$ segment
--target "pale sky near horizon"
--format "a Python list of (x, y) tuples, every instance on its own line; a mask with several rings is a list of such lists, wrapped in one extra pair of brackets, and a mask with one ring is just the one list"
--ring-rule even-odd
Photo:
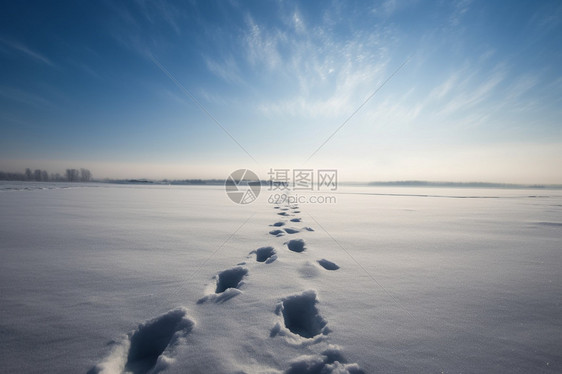
[[(512, 183), (562, 183), (562, 3), (558, 1), (233, 1), (102, 1), (4, 1), (0, 6), (0, 171), (22, 171), (25, 167), (61, 172), (67, 168), (88, 167), (97, 178), (225, 178), (232, 170), (249, 167), (265, 179), (270, 168), (337, 168), (340, 180), (359, 181), (396, 180), (484, 181)], [(400, 69), (312, 158), (306, 161), (396, 70)], [(203, 110), (180, 86), (185, 87), (208, 113)]]

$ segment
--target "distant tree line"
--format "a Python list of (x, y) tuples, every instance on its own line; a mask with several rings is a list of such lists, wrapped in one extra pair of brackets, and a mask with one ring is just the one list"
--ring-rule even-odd
[(58, 173), (50, 174), (45, 170), (37, 169), (33, 171), (28, 167), (23, 173), (11, 172), (4, 172), (0, 171), (0, 180), (18, 181), (55, 182), (90, 182), (93, 178), (90, 170), (84, 168), (78, 169), (66, 169), (64, 176)]

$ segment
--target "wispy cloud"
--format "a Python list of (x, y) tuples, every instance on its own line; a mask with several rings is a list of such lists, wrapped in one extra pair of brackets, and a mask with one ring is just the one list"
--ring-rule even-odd
[(490, 97), (490, 96), (500, 83), (502, 83), (506, 77), (506, 72), (504, 68), (500, 67), (494, 72), (486, 78), (479, 77), (472, 80), (476, 75), (475, 71), (466, 79), (458, 83), (450, 96), (450, 99), (444, 104), (439, 112), (440, 114), (447, 115), (457, 112), (461, 110), (466, 111)]
[(163, 88), (165, 89), (159, 89), (157, 92), (159, 96), (166, 100), (170, 100), (178, 104), (183, 105), (190, 105), (189, 99), (184, 95), (180, 95), (174, 91), (167, 89)]
[(243, 39), (242, 48), (247, 63), (256, 70), (264, 69), (268, 75), (274, 74), (280, 78), (278, 90), (286, 92), (283, 98), (276, 95), (270, 99), (264, 98), (257, 104), (258, 110), (267, 115), (287, 114), (292, 115), (303, 115), (308, 117), (329, 116), (336, 114), (345, 114), (359, 105), (384, 77), (390, 59), (381, 39), (387, 36), (377, 30), (358, 34), (352, 39), (343, 39), (323, 28), (309, 27), (307, 20), (297, 8), (280, 18), (286, 21), (282, 29), (258, 23), (248, 14), (246, 18), (247, 28)]
[(211, 58), (212, 57), (205, 56), (204, 59), (208, 70), (215, 75), (224, 80), (230, 83), (240, 84), (244, 83), (244, 80), (235, 59), (231, 56), (228, 56), (219, 63), (219, 62)]
[(169, 1), (159, 0), (145, 1), (147, 0), (134, 0), (140, 10), (142, 15), (152, 24), (161, 23), (167, 25), (174, 30), (176, 34), (180, 34), (181, 30), (179, 25), (182, 15), (182, 11)]
[(279, 30), (271, 30), (266, 27), (257, 24), (251, 15), (247, 14), (246, 16), (247, 30), (244, 40), (246, 55), (247, 59), (253, 66), (260, 65), (265, 65), (267, 68), (272, 69), (277, 68), (280, 64), (282, 60), (279, 50), (280, 44), (287, 41), (288, 39), (285, 33)]
[(469, 9), (471, 5), (472, 1), (473, 0), (458, 0), (454, 2), (453, 3), (454, 8), (450, 17), (449, 18), (449, 22), (451, 26), (458, 26), (461, 22), (463, 16)]
[(418, 119), (424, 107), (423, 103), (419, 102), (414, 104), (401, 100), (398, 97), (392, 96), (374, 104), (373, 107), (366, 111), (364, 118), (366, 122), (371, 124), (371, 127), (375, 128), (379, 131), (384, 128), (406, 128)]
[(506, 100), (518, 99), (525, 95), (532, 89), (538, 85), (540, 81), (540, 77), (535, 74), (526, 74), (516, 78), (509, 86), (507, 89), (507, 93)]
[(430, 99), (439, 100), (443, 99), (446, 96), (457, 86), (459, 79), (459, 75), (456, 71), (448, 77), (443, 83), (436, 87), (430, 92), (429, 97)]
[(419, 0), (385, 0), (381, 2), (376, 2), (371, 9), (371, 13), (377, 16), (384, 18), (388, 18), (398, 13), (402, 10), (406, 9), (419, 2)]
[(182, 15), (180, 11), (175, 9), (173, 5), (160, 1), (148, 1), (138, 0), (128, 3), (121, 3), (110, 1), (103, 2), (108, 9), (107, 31), (105, 30), (114, 40), (124, 47), (136, 53), (149, 62), (153, 53), (161, 44), (168, 45), (164, 36), (166, 33), (166, 27), (173, 29), (176, 34), (180, 33), (179, 23)]
[(55, 64), (48, 58), (42, 54), (34, 50), (22, 43), (18, 41), (5, 39), (6, 38), (0, 38), (0, 42), (11, 49), (16, 51), (28, 57), (37, 62), (45, 64), (52, 67), (55, 67)]
[(529, 25), (537, 32), (541, 33), (545, 33), (553, 30), (558, 27), (562, 24), (562, 5), (558, 2), (553, 2), (551, 3), (547, 3), (540, 6), (529, 20)]
[(49, 107), (53, 105), (52, 102), (39, 95), (32, 93), (26, 91), (18, 88), (8, 87), (0, 87), (0, 97), (27, 105), (35, 107)]

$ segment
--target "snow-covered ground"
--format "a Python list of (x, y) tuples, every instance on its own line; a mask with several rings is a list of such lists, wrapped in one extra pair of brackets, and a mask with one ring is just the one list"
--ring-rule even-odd
[(181, 373), (318, 373), (322, 372), (419, 373), (562, 373), (562, 190), (485, 190), (412, 188), (339, 188), (334, 204), (269, 205), (266, 190), (253, 205), (232, 204), (221, 187), (1, 183), (0, 188), (0, 371), (8, 373), (89, 373), (152, 372)]

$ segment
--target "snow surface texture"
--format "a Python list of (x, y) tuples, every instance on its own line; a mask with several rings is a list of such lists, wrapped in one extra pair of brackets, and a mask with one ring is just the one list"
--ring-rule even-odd
[[(142, 325), (104, 360), (90, 370), (89, 374), (131, 373), (136, 374), (157, 373), (166, 369), (173, 361), (174, 352), (180, 338), (191, 332), (194, 322), (186, 317), (187, 311), (183, 309), (173, 310)], [(316, 291), (308, 290), (298, 294), (283, 298), (276, 308), (276, 314), (283, 317), (283, 328), (278, 321), (271, 330), (269, 337), (285, 336), (291, 344), (310, 344), (326, 341), (320, 335), (326, 335), (331, 331), (327, 327), (327, 322), (320, 314), (317, 308), (318, 300)], [(286, 373), (302, 374), (311, 373), (364, 373), (357, 364), (347, 364), (343, 355), (337, 347), (330, 345), (329, 349), (316, 355), (300, 357), (291, 361)], [(243, 293), (240, 289), (244, 284), (243, 280), (249, 275), (248, 268), (241, 266), (247, 264), (243, 262), (236, 266), (219, 272), (215, 277), (215, 294), (209, 294), (198, 300), (197, 306), (212, 300), (219, 305)], [(250, 255), (254, 254), (257, 262), (269, 264), (277, 259), (277, 253), (273, 246), (265, 246), (250, 252)], [(303, 239), (294, 239), (287, 242), (288, 249), (293, 252), (303, 252), (305, 248)], [(325, 259), (317, 261), (326, 269), (334, 270), (340, 267)], [(299, 233), (298, 229), (284, 229), (289, 234)], [(272, 226), (282, 226), (285, 222), (276, 222)], [(290, 208), (279, 208), (285, 212)], [(292, 219), (294, 223), (302, 219)], [(127, 351), (127, 358), (123, 356)], [(311, 266), (308, 261), (305, 265)], [(331, 264), (325, 267), (324, 263)], [(295, 213), (295, 207), (291, 207)]]
[[(178, 373), (368, 373), (472, 372), (562, 373), (561, 251), (562, 193), (558, 191), (356, 188), (337, 195), (339, 203), (331, 205), (272, 206), (262, 201), (243, 207), (231, 203), (220, 187), (117, 186), (113, 185), (20, 185), (0, 186), (0, 301), (0, 350), (3, 372)], [(299, 232), (290, 235), (284, 229), (291, 228)], [(282, 231), (275, 236), (268, 232), (273, 229)], [(282, 222), (276, 213), (286, 213)]]

